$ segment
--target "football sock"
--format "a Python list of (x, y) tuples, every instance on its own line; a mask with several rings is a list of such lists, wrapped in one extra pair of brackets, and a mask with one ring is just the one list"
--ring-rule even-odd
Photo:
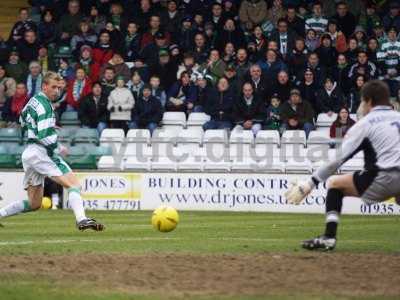
[(57, 209), (59, 205), (59, 196), (56, 192), (54, 195), (53, 193), (51, 197), (52, 199), (52, 209)]
[(329, 238), (335, 238), (336, 236), (340, 213), (341, 213), (342, 205), (344, 195), (343, 192), (338, 189), (328, 189), (327, 197), (326, 202), (326, 225), (325, 236)]
[(85, 219), (86, 219), (85, 211), (84, 210), (83, 201), (80, 194), (80, 190), (77, 188), (69, 188), (68, 191), (68, 197), (69, 203), (75, 215), (77, 223), (78, 222), (79, 222)]
[(25, 212), (28, 212), (32, 210), (31, 207), (30, 202), (27, 200), (21, 200), (10, 203), (9, 205), (8, 205), (0, 209), (0, 218), (6, 217), (14, 215)]

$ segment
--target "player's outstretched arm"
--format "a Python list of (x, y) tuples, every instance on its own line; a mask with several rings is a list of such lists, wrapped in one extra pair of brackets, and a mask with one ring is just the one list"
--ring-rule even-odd
[(308, 193), (309, 195), (316, 185), (313, 181), (312, 179), (308, 181), (302, 181), (294, 182), (285, 194), (286, 199), (287, 199), (290, 204), (299, 205), (305, 197), (307, 197)]

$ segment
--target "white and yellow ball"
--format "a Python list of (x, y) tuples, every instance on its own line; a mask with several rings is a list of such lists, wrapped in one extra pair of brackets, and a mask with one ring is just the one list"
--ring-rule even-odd
[(169, 232), (175, 229), (177, 225), (179, 222), (179, 215), (177, 211), (177, 210), (172, 207), (168, 206), (159, 206), (153, 213), (151, 221), (154, 228), (161, 232)]
[(50, 209), (52, 206), (52, 200), (48, 197), (43, 197), (42, 199), (41, 208), (44, 209)]

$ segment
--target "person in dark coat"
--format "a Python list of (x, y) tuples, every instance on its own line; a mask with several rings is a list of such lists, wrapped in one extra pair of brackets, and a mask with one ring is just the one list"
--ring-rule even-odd
[(351, 88), (347, 98), (347, 105), (346, 105), (350, 113), (356, 113), (361, 101), (361, 90), (364, 85), (366, 82), (366, 77), (363, 75), (358, 75), (355, 79), (355, 81), (352, 88)]
[(352, 35), (357, 24), (357, 22), (356, 18), (348, 9), (348, 7), (345, 1), (341, 1), (336, 4), (336, 13), (333, 17), (336, 21), (338, 26), (338, 30), (344, 33), (344, 35), (348, 38)]
[(155, 41), (149, 44), (141, 50), (141, 51), (140, 55), (143, 60), (150, 68), (157, 64), (160, 50), (168, 50), (168, 46), (166, 37), (165, 33), (160, 31), (161, 32), (157, 32), (154, 36)]
[(348, 74), (350, 69), (350, 66), (345, 55), (343, 54), (339, 54), (337, 58), (336, 65), (332, 68), (331, 75), (333, 79), (345, 94), (347, 94), (351, 85), (349, 82)]
[(249, 72), (249, 74), (244, 77), (244, 81), (246, 82), (250, 82), (253, 86), (255, 92), (258, 96), (260, 98), (267, 102), (267, 98), (269, 93), (268, 85), (269, 81), (264, 77), (261, 69), (259, 65), (258, 64), (254, 64), (250, 67)]
[(340, 108), (344, 105), (345, 99), (343, 94), (341, 90), (337, 85), (332, 79), (328, 77), (325, 81), (323, 87), (317, 93), (317, 103), (318, 109), (317, 113), (326, 113), (330, 116), (334, 113), (338, 113)]
[(225, 47), (227, 43), (232, 43), (236, 49), (240, 48), (245, 46), (245, 39), (244, 34), (240, 27), (236, 25), (235, 24), (234, 20), (228, 18), (225, 22), (224, 26), (220, 33), (218, 34), (217, 43), (217, 47), (220, 52), (223, 52)]
[(203, 125), (203, 130), (214, 129), (232, 129), (232, 115), (234, 104), (234, 96), (229, 88), (229, 84), (226, 78), (223, 77), (218, 80), (217, 88), (212, 88), (209, 92), (205, 106), (205, 111), (212, 119)]
[(278, 74), (276, 79), (270, 90), (270, 92), (268, 96), (268, 99), (270, 99), (272, 95), (276, 94), (281, 101), (284, 102), (288, 100), (289, 100), (290, 95), (290, 91), (293, 87), (293, 85), (289, 79), (289, 74), (285, 71), (280, 71)]
[(27, 8), (21, 8), (19, 11), (19, 21), (16, 22), (12, 28), (11, 31), (8, 42), (10, 46), (14, 46), (17, 42), (23, 39), (26, 31), (32, 31), (37, 32), (37, 27), (33, 20), (30, 19), (29, 12)]
[(287, 15), (286, 20), (288, 24), (289, 29), (296, 33), (299, 36), (303, 38), (305, 37), (305, 23), (303, 19), (298, 16), (297, 15), (296, 8), (293, 6), (288, 5), (287, 10)]
[(288, 130), (296, 130), (300, 129), (304, 130), (307, 137), (311, 131), (315, 129), (313, 121), (314, 117), (314, 112), (311, 105), (308, 101), (302, 99), (299, 89), (293, 89), (290, 93), (290, 100), (282, 104), (281, 109), (281, 116), (283, 124), (282, 125), (283, 129)]
[(180, 30), (177, 34), (177, 38), (176, 40), (178, 44), (180, 49), (181, 49), (185, 52), (191, 50), (193, 46), (194, 37), (196, 33), (196, 31), (194, 27), (193, 26), (193, 22), (191, 17), (188, 16), (183, 18), (181, 23)]
[(132, 120), (128, 124), (129, 129), (145, 129), (147, 128), (150, 132), (152, 134), (159, 124), (162, 118), (162, 109), (160, 101), (158, 99), (151, 95), (152, 91), (151, 86), (145, 83), (141, 95), (137, 99), (134, 107), (132, 111)]
[(176, 81), (176, 75), (178, 71), (178, 66), (175, 61), (171, 59), (169, 52), (165, 50), (161, 50), (159, 53), (158, 63), (150, 68), (150, 76), (157, 75), (160, 79), (160, 85), (164, 90), (168, 91)]
[(209, 50), (207, 46), (206, 39), (203, 33), (197, 33), (194, 38), (194, 42), (192, 50), (195, 62), (196, 63), (200, 65), (204, 63), (208, 60), (209, 54)]
[(169, 0), (167, 4), (167, 8), (165, 11), (161, 12), (161, 23), (166, 31), (171, 33), (171, 40), (175, 42), (177, 42), (177, 33), (182, 20), (183, 16), (182, 12), (178, 10), (178, 1), (176, 0)]
[(312, 106), (314, 111), (318, 111), (317, 100), (317, 93), (321, 87), (316, 82), (314, 78), (314, 74), (312, 70), (308, 68), (308, 69), (305, 70), (303, 77), (301, 81), (298, 85), (298, 89), (300, 90), (302, 98), (308, 101)]
[(78, 117), (83, 127), (96, 128), (100, 135), (103, 130), (107, 128), (108, 118), (109, 117), (107, 107), (108, 100), (106, 96), (102, 92), (102, 87), (100, 82), (95, 82), (92, 86), (92, 92), (81, 100), (78, 110)]
[(197, 98), (197, 89), (191, 81), (189, 76), (187, 72), (182, 72), (180, 76), (180, 80), (173, 84), (169, 90), (167, 96), (166, 111), (176, 111), (191, 112), (194, 107), (194, 104)]
[(132, 21), (131, 20), (128, 24), (124, 37), (124, 48), (125, 60), (129, 62), (133, 62), (137, 60), (140, 56), (139, 54), (140, 52), (140, 46), (141, 36), (138, 31), (139, 31), (139, 29), (136, 23)]
[(266, 109), (265, 102), (254, 93), (253, 87), (251, 83), (245, 83), (243, 86), (241, 96), (237, 98), (234, 105), (233, 114), (233, 118), (236, 125), (234, 130), (241, 129), (247, 130), (251, 130), (255, 137), (259, 130), (261, 130), (263, 122), (266, 117)]
[(296, 34), (293, 32), (289, 30), (287, 20), (283, 18), (281, 18), (280, 20), (279, 18), (277, 25), (277, 29), (273, 31), (270, 37), (270, 40), (274, 41), (278, 44), (278, 48), (281, 55), (285, 58), (292, 53), (293, 50), (295, 45)]
[(297, 76), (300, 78), (303, 76), (301, 76), (304, 72), (304, 70), (308, 68), (312, 70), (314, 74), (314, 78), (317, 83), (317, 84), (322, 86), (327, 75), (327, 72), (325, 67), (320, 64), (319, 57), (317, 53), (313, 52), (310, 52), (308, 56), (307, 62), (303, 69), (301, 70)]
[(31, 30), (27, 30), (24, 34), (24, 38), (23, 39), (18, 41), (17, 44), (17, 49), (19, 53), (20, 57), (21, 60), (27, 64), (34, 60), (37, 60), (38, 57), (39, 45), (35, 31)]
[[(306, 48), (304, 39), (300, 38), (295, 39), (295, 44), (294, 48), (288, 57), (288, 65), (290, 74), (292, 74), (296, 77), (296, 73), (297, 73), (299, 69), (303, 69), (304, 65), (306, 65), (308, 56), (308, 49)], [(297, 80), (301, 80), (301, 76), (300, 78), (296, 78), (296, 81)]]
[(336, 62), (337, 54), (336, 48), (332, 46), (332, 42), (331, 38), (329, 34), (323, 34), (321, 38), (321, 44), (315, 51), (317, 54), (319, 58), (320, 63), (328, 72), (332, 69)]
[(263, 74), (265, 77), (267, 81), (272, 81), (277, 75), (281, 70), (288, 70), (287, 66), (284, 63), (280, 58), (276, 50), (269, 49), (266, 52), (265, 58), (257, 62), (257, 64), (261, 67)]

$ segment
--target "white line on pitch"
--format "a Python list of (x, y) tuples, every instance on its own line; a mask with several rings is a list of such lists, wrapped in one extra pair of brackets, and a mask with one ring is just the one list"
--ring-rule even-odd
[(6, 241), (0, 242), (0, 246), (17, 245), (40, 244), (55, 244), (78, 243), (88, 243), (111, 242), (116, 242), (139, 241), (151, 241), (174, 240), (181, 240), (178, 238), (171, 238), (167, 237), (163, 238), (151, 237), (146, 237), (142, 238), (125, 238), (103, 239), (82, 239), (60, 240), (43, 240), (31, 241), (33, 240), (27, 241)]

